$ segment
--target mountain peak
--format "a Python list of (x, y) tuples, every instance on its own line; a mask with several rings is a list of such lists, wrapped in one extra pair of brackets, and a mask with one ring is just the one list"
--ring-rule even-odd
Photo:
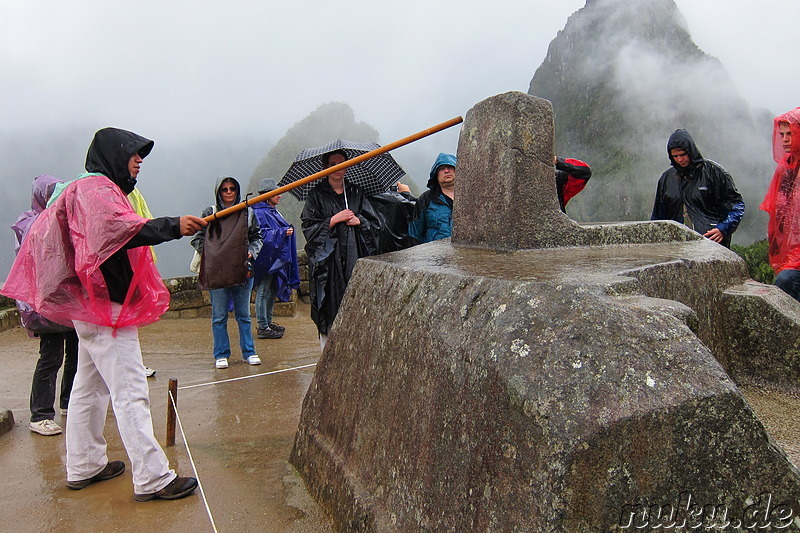
[(691, 131), (703, 154), (722, 164), (731, 172), (741, 192), (749, 194), (750, 215), (754, 215), (770, 174), (769, 121), (760, 116), (757, 121), (721, 63), (700, 49), (692, 39), (686, 21), (673, 0), (587, 0), (585, 7), (572, 14), (549, 46), (548, 54), (533, 76), (528, 93), (552, 101), (556, 127), (556, 148), (559, 155), (581, 158), (593, 167), (595, 176), (571, 214), (591, 221), (645, 219), (649, 217), (656, 181), (668, 164), (666, 142), (671, 132), (680, 127)]

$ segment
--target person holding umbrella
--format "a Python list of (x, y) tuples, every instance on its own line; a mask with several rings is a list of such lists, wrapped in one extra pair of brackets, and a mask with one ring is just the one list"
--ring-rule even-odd
[[(378, 227), (378, 220), (361, 187), (345, 179), (346, 168), (323, 177), (310, 191), (301, 215), (302, 227), (306, 240), (305, 249), (308, 257), (311, 305), (311, 318), (317, 326), (323, 348), (356, 262), (358, 258), (377, 254), (378, 249), (374, 233)], [(322, 169), (330, 168), (347, 160), (349, 155), (343, 149), (321, 154)]]

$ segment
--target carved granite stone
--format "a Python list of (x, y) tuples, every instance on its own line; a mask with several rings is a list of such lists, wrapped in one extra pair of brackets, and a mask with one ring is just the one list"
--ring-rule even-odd
[(754, 351), (760, 365), (770, 354), (757, 348), (761, 336), (774, 332), (791, 345), (770, 345), (776, 361), (797, 376), (798, 315), (779, 293), (748, 280), (746, 268), (737, 255), (676, 223), (657, 222), (598, 225), (577, 225), (559, 211), (553, 184), (552, 115), (548, 102), (515, 92), (481, 101), (467, 115), (459, 145), (453, 238), (359, 261), (304, 403), (291, 461), (340, 531), (604, 531), (719, 524), (725, 507), (730, 524), (782, 531), (800, 512), (800, 474), (760, 423), (726, 370), (744, 379), (758, 376), (758, 365), (746, 363)]

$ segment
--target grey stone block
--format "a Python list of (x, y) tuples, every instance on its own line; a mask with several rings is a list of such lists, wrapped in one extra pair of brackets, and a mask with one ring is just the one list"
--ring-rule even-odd
[(21, 323), (19, 313), (16, 307), (11, 308), (0, 311), (0, 332), (16, 328), (21, 327)]
[(685, 494), (704, 504), (725, 505), (742, 513), (762, 492), (769, 491), (774, 502), (794, 505), (800, 495), (800, 474), (768, 435), (722, 366), (694, 332), (707, 326), (693, 309), (677, 301), (632, 294), (630, 264), (641, 278), (660, 272), (666, 281), (671, 270), (662, 266), (688, 264), (686, 284), (701, 287), (710, 271), (726, 275), (724, 256), (701, 269), (689, 257), (706, 255), (718, 245), (703, 241), (673, 249), (674, 257), (664, 256), (670, 246), (536, 250), (510, 254), (437, 242), (376, 259), (360, 260), (306, 398), (291, 459), (314, 496), (342, 530), (377, 531), (604, 531), (619, 526), (620, 516), (642, 502), (665, 505)]
[(170, 310), (180, 310), (192, 308), (197, 308), (206, 305), (202, 290), (201, 291), (195, 289), (193, 290), (185, 290), (172, 293), (170, 299)]

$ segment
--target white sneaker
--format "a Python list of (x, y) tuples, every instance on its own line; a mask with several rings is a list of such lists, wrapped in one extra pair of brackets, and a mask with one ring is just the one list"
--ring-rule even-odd
[(62, 433), (62, 428), (58, 425), (52, 420), (43, 420), (36, 422), (30, 422), (28, 428), (33, 432), (37, 433), (41, 435), (48, 436), (57, 435)]
[(229, 367), (228, 360), (227, 358), (218, 358), (220, 359), (216, 359), (215, 364), (216, 368), (219, 369), (224, 369)]
[(252, 355), (247, 358), (246, 357), (246, 362), (251, 365), (260, 365), (262, 362), (259, 357), (258, 355)]
[(145, 376), (147, 377), (151, 377), (155, 375), (157, 371), (149, 367), (145, 367)]

